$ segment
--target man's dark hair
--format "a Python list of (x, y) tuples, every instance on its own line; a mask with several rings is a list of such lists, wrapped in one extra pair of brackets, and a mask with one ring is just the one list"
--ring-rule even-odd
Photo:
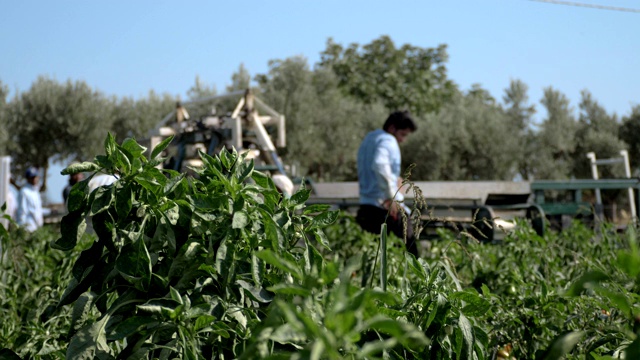
[(383, 126), (383, 130), (388, 130), (390, 126), (394, 126), (396, 130), (409, 129), (413, 132), (417, 130), (417, 127), (415, 122), (408, 111), (395, 111), (389, 115), (385, 122)]

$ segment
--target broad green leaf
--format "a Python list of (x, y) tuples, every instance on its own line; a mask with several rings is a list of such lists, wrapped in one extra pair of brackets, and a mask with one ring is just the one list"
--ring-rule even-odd
[(235, 149), (232, 149), (232, 151), (229, 151), (225, 148), (223, 148), (221, 152), (218, 154), (218, 158), (219, 158), (222, 165), (223, 165), (224, 169), (230, 170), (235, 164), (238, 159), (238, 155)]
[(239, 229), (243, 228), (247, 226), (249, 222), (248, 214), (244, 211), (238, 211), (233, 214), (232, 224), (232, 228), (235, 229)]
[(162, 212), (163, 210), (164, 215), (169, 223), (170, 224), (175, 226), (177, 223), (179, 219), (180, 214), (180, 210), (179, 206), (175, 203), (171, 201), (168, 201), (165, 206), (162, 207)]
[(150, 158), (150, 159), (154, 159), (157, 157), (168, 147), (172, 140), (173, 140), (174, 136), (172, 135), (163, 140), (157, 145), (153, 148)]
[(138, 174), (135, 178), (140, 184), (149, 190), (159, 195), (163, 191), (165, 186), (167, 182), (167, 179), (161, 171), (155, 168), (146, 168), (142, 173)]
[[(211, 315), (202, 315), (198, 317), (197, 318), (194, 325), (194, 330), (196, 331), (200, 331), (200, 330), (210, 326), (216, 319), (216, 317)], [(228, 334), (227, 332), (227, 336), (228, 338)]]
[(324, 232), (320, 229), (314, 229), (313, 232), (317, 241), (326, 249), (330, 251), (331, 251), (331, 249), (329, 245), (329, 241), (326, 236)]
[(409, 252), (405, 252), (405, 260), (409, 267), (415, 275), (417, 275), (421, 280), (426, 281), (427, 277), (427, 275), (423, 267), (418, 261), (414, 255)]
[(247, 290), (253, 300), (258, 301), (264, 303), (268, 303), (272, 301), (274, 296), (261, 287), (257, 287), (243, 280), (237, 280), (236, 283), (243, 289)]
[(274, 252), (268, 249), (254, 253), (256, 256), (261, 259), (267, 263), (276, 267), (284, 272), (289, 273), (297, 279), (302, 280), (303, 276), (302, 271), (295, 263), (283, 258), (279, 256)]
[(137, 143), (135, 139), (130, 138), (126, 138), (122, 143), (122, 148), (123, 148), (129, 152), (134, 158), (138, 157), (144, 153), (147, 149), (147, 148)]
[(161, 221), (159, 225), (156, 227), (155, 232), (153, 236), (153, 243), (159, 245), (163, 247), (167, 247), (171, 253), (175, 253), (176, 247), (176, 236), (171, 226), (165, 221)]
[(113, 162), (108, 156), (102, 155), (97, 155), (94, 160), (94, 161), (100, 168), (105, 169), (111, 169), (113, 166)]
[(465, 303), (462, 309), (462, 312), (467, 315), (472, 317), (476, 317), (481, 316), (487, 313), (491, 308), (491, 303), (477, 295), (469, 291), (464, 291), (460, 292), (456, 292), (450, 295), (450, 299), (457, 299), (462, 301)]
[(92, 292), (86, 292), (81, 295), (75, 302), (72, 309), (71, 326), (72, 330), (75, 327), (79, 320), (86, 316), (90, 312), (92, 303), (95, 299), (96, 294)]
[(265, 235), (271, 246), (273, 250), (281, 251), (285, 246), (285, 240), (283, 232), (279, 225), (267, 214), (267, 216), (263, 216), (263, 222), (265, 229)]
[(318, 340), (315, 340), (312, 346), (311, 351), (309, 358), (311, 360), (319, 360), (321, 359), (325, 349), (325, 345), (323, 341), (320, 339), (316, 339)]
[(227, 313), (230, 317), (234, 319), (245, 329), (247, 328), (247, 318), (243, 312), (244, 308), (236, 307), (234, 307), (229, 309)]
[(121, 322), (107, 335), (107, 339), (111, 341), (119, 340), (124, 339), (133, 335), (138, 334), (148, 328), (157, 326), (159, 322), (155, 317), (149, 316), (131, 316), (133, 317), (128, 317)]
[(432, 324), (437, 324), (437, 327), (445, 322), (446, 318), (448, 312), (451, 307), (451, 304), (447, 302), (446, 298), (441, 294), (436, 294), (436, 301), (432, 302), (433, 308), (430, 309), (426, 324), (425, 325), (425, 330), (428, 330)]
[(584, 291), (588, 289), (593, 288), (597, 284), (609, 280), (609, 276), (600, 271), (591, 271), (581, 276), (578, 280), (574, 282), (566, 293), (567, 296), (578, 296)]
[(324, 259), (322, 255), (318, 251), (311, 243), (311, 242), (305, 239), (305, 250), (304, 254), (305, 266), (305, 272), (311, 276), (316, 277), (320, 274), (324, 264)]
[(172, 299), (181, 305), (185, 304), (184, 303), (183, 299), (179, 291), (177, 290), (172, 286), (170, 286), (170, 295)]
[(180, 175), (170, 177), (167, 181), (164, 188), (164, 193), (165, 195), (169, 194), (175, 190), (181, 183), (185, 178), (185, 173), (178, 174)]
[(101, 241), (95, 241), (90, 248), (83, 251), (78, 258), (73, 266), (72, 270), (72, 274), (76, 280), (80, 281), (86, 276), (88, 271), (94, 266), (95, 266), (98, 260), (102, 258), (103, 250), (105, 244)]
[(111, 158), (114, 154), (115, 153), (117, 148), (117, 144), (114, 137), (113, 137), (111, 133), (108, 133), (104, 143), (106, 157)]
[(247, 179), (252, 175), (254, 168), (254, 164), (253, 160), (249, 161), (242, 161), (238, 168), (238, 175), (239, 173), (238, 182), (240, 183), (244, 182)]
[(558, 336), (548, 348), (547, 347), (546, 354), (543, 360), (558, 360), (563, 359), (565, 354), (569, 353), (573, 348), (580, 340), (584, 336), (584, 331), (574, 331)]
[(396, 305), (400, 304), (401, 300), (399, 294), (390, 292), (386, 292), (378, 290), (369, 290), (368, 293), (369, 298), (380, 302), (390, 307), (396, 306)]
[(118, 171), (121, 175), (126, 176), (131, 173), (133, 155), (131, 154), (125, 149), (120, 146), (117, 146), (115, 156), (113, 157), (117, 159), (117, 165)]
[(322, 270), (321, 278), (325, 284), (329, 284), (333, 282), (340, 274), (338, 267), (335, 263), (332, 262), (328, 262), (324, 268)]
[(309, 189), (301, 188), (295, 193), (290, 197), (289, 202), (296, 205), (303, 204), (307, 201), (310, 196), (311, 190)]
[(487, 348), (489, 344), (489, 336), (485, 331), (484, 329), (478, 326), (474, 326), (473, 328), (473, 332), (475, 337), (475, 340), (476, 344), (480, 344), (485, 348)]
[(269, 337), (270, 340), (277, 342), (281, 344), (291, 344), (295, 346), (297, 344), (304, 343), (307, 338), (304, 333), (295, 330), (292, 326), (287, 323), (284, 323), (273, 331)]
[(254, 171), (251, 176), (254, 181), (255, 181), (257, 185), (265, 189), (271, 189), (275, 187), (272, 180), (266, 175), (263, 173), (259, 171)]
[(638, 254), (628, 250), (619, 251), (617, 261), (618, 267), (622, 269), (626, 274), (633, 278), (637, 277), (640, 272), (640, 257)]
[(365, 321), (362, 325), (362, 330), (371, 329), (391, 336), (406, 347), (414, 349), (421, 349), (428, 345), (429, 341), (422, 331), (413, 325), (408, 323), (395, 320), (379, 315), (377, 315)]
[(318, 227), (322, 228), (332, 224), (336, 221), (340, 213), (339, 211), (329, 211), (321, 213), (313, 218), (312, 227)]
[(307, 315), (296, 310), (293, 304), (286, 303), (277, 299), (274, 303), (280, 311), (284, 316), (287, 322), (295, 329), (299, 331), (304, 331), (308, 338), (320, 338), (322, 335), (319, 326), (311, 319)]
[(481, 289), (484, 297), (488, 298), (491, 294), (490, 290), (487, 286), (486, 284), (482, 284)]
[(612, 301), (615, 305), (621, 312), (627, 316), (631, 317), (633, 315), (631, 306), (627, 298), (624, 294), (616, 292), (602, 286), (598, 285), (594, 288), (600, 294)]
[(384, 340), (376, 341), (371, 341), (366, 343), (359, 349), (358, 354), (358, 358), (365, 358), (363, 359), (372, 358), (379, 358), (379, 354), (388, 349), (396, 347), (399, 341), (393, 337)]
[(143, 238), (142, 236), (138, 240), (131, 244), (125, 246), (116, 260), (116, 270), (128, 281), (141, 291), (145, 291), (148, 289), (151, 278), (151, 259)]
[(253, 280), (256, 285), (262, 285), (262, 283), (265, 271), (265, 267), (263, 262), (257, 257), (256, 258), (255, 253), (251, 254), (252, 276)]
[(306, 207), (305, 208), (303, 212), (305, 214), (314, 214), (322, 212), (325, 212), (331, 208), (331, 205), (325, 204), (313, 204)]
[(70, 175), (79, 173), (84, 172), (92, 172), (100, 170), (100, 166), (92, 162), (84, 162), (77, 164), (73, 164), (69, 166), (61, 171), (61, 175)]
[(115, 206), (118, 217), (123, 219), (126, 218), (132, 209), (133, 197), (133, 193), (130, 185), (128, 184), (118, 191), (117, 190), (116, 198), (116, 202)]
[[(206, 331), (211, 333), (223, 337), (221, 338), (229, 339), (231, 336), (232, 328), (225, 323), (226, 322), (219, 321), (215, 323), (210, 325), (206, 330)], [(198, 321), (197, 320), (196, 325), (198, 325)], [(200, 318), (197, 319), (200, 320)]]
[(60, 225), (60, 230), (61, 236), (59, 239), (52, 243), (52, 247), (59, 250), (66, 251), (72, 250), (80, 239), (81, 239), (86, 229), (85, 213), (79, 209), (78, 211), (70, 212), (62, 218)]
[(591, 352), (590, 354), (589, 352), (590, 359), (589, 357), (586, 359), (597, 360), (618, 360), (621, 358), (614, 358), (613, 356), (609, 355), (599, 355), (593, 352)]
[(71, 338), (66, 354), (66, 359), (93, 359), (98, 351), (109, 351), (109, 348), (107, 344), (105, 328), (110, 318), (108, 314), (103, 316), (100, 320), (86, 326), (80, 330)]
[(180, 251), (171, 264), (169, 271), (168, 276), (172, 281), (174, 277), (179, 277), (183, 275), (187, 268), (191, 267), (195, 265), (199, 262), (198, 256), (201, 254), (203, 245), (199, 242), (194, 240), (191, 240), (183, 245), (180, 249)]
[(449, 262), (445, 260), (440, 262), (450, 277), (454, 282), (458, 291), (462, 291), (462, 287), (457, 276), (453, 270), (452, 269)]
[(475, 340), (473, 332), (473, 327), (468, 318), (461, 313), (458, 319), (458, 327), (461, 332), (463, 337), (461, 359), (473, 360), (473, 347)]
[[(3, 240), (7, 241), (10, 237), (9, 233), (2, 223), (1, 221), (0, 224), (0, 247), (1, 245)], [(9, 220), (10, 218), (9, 216), (5, 215), (6, 217), (5, 219)], [(3, 206), (7, 204), (5, 202), (5, 204)], [(4, 209), (1, 210), (4, 211)]]
[(308, 289), (300, 285), (294, 284), (281, 283), (270, 287), (267, 289), (277, 294), (286, 295), (294, 295), (306, 297), (311, 295), (311, 291)]
[(91, 206), (90, 216), (93, 216), (102, 212), (108, 209), (114, 199), (113, 184), (111, 185), (98, 187), (94, 192), (93, 199)]
[(636, 337), (632, 343), (626, 348), (624, 352), (625, 356), (625, 359), (640, 359), (640, 336), (636, 336)]
[(232, 241), (226, 237), (221, 241), (221, 242), (216, 253), (215, 258), (215, 266), (216, 272), (222, 276), (223, 283), (226, 285), (229, 277), (232, 277), (229, 275), (233, 267), (235, 248), (236, 250), (236, 244)]
[(175, 318), (177, 314), (176, 312), (181, 305), (173, 300), (171, 299), (152, 299), (143, 304), (136, 307), (146, 313), (159, 315), (166, 319), (171, 319)]
[(468, 360), (469, 358), (465, 356), (463, 356), (464, 338), (463, 332), (461, 328), (462, 327), (454, 327), (453, 332), (453, 341), (455, 358), (458, 359), (463, 359)]

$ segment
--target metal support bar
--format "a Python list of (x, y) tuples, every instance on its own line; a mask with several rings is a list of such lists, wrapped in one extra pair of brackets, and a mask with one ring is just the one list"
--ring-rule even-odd
[[(7, 156), (2, 156), (0, 159), (0, 206), (6, 203), (8, 199), (9, 193), (11, 191), (10, 186), (10, 169), (11, 157)], [(0, 222), (5, 228), (8, 228), (9, 222), (5, 219), (0, 217)], [(1, 261), (3, 252), (2, 245), (2, 239), (0, 239), (0, 261)], [(4, 214), (0, 210), (0, 215)], [(14, 214), (10, 214), (8, 215), (14, 216)], [(4, 239), (5, 242), (9, 239)], [(10, 211), (13, 209), (7, 209)]]
[[(598, 180), (599, 178), (597, 167), (596, 158), (596, 156), (594, 152), (591, 152), (587, 153), (587, 158), (589, 158), (591, 163), (592, 175), (592, 176), (594, 180)], [(602, 216), (602, 202), (601, 193), (599, 188), (595, 188), (596, 202), (596, 212), (597, 210), (599, 216)]]
[(606, 159), (596, 160), (595, 163), (597, 165), (610, 165), (624, 162), (624, 159), (622, 158), (609, 158), (611, 159)]
[[(633, 188), (629, 186), (628, 191), (629, 201), (630, 205), (630, 209), (632, 217), (634, 224), (637, 220), (637, 217), (635, 200)], [(622, 157), (624, 163), (625, 169), (625, 174), (627, 178), (631, 178), (631, 174), (629, 158), (627, 150), (621, 150), (620, 153)]]

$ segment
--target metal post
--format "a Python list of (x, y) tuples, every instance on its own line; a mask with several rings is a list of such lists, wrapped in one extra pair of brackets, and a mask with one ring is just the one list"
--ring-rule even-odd
[[(591, 164), (592, 174), (594, 181), (599, 179), (596, 160), (596, 156), (594, 152), (590, 152), (586, 154), (590, 160)], [(599, 188), (595, 189), (596, 201), (595, 209), (597, 214), (603, 219), (603, 207), (602, 202), (601, 193)]]
[[(10, 171), (11, 157), (7, 156), (2, 156), (0, 159), (0, 206), (8, 200), (10, 190)], [(4, 229), (8, 228), (9, 222), (5, 218), (0, 218), (0, 224), (6, 228)], [(3, 239), (0, 239), (0, 261), (3, 261), (3, 252), (2, 243)], [(2, 211), (0, 211), (0, 215), (4, 215)], [(6, 208), (10, 211), (13, 209)], [(8, 214), (13, 216), (16, 214)], [(8, 241), (5, 238), (4, 241)]]
[[(10, 188), (10, 171), (11, 157), (6, 156), (2, 156), (0, 159), (0, 206), (5, 203), (8, 199)], [(8, 225), (8, 221), (4, 219), (0, 218), (0, 223), (6, 228)], [(0, 210), (0, 216), (2, 213)]]
[[(635, 200), (633, 188), (628, 188), (628, 192), (632, 222), (634, 223), (637, 222), (637, 217)], [(629, 159), (628, 150), (621, 150), (620, 153), (623, 158), (624, 162), (625, 170), (625, 174), (627, 178), (631, 178), (631, 173)]]

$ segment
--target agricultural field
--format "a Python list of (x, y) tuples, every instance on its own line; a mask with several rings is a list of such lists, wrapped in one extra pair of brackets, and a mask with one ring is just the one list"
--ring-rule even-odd
[(76, 184), (69, 198), (69, 212), (58, 228), (43, 228), (31, 235), (13, 227), (1, 232), (3, 253), (0, 268), (0, 359), (479, 359), (640, 359), (638, 292), (640, 284), (640, 252), (634, 227), (621, 235), (604, 224), (594, 231), (577, 222), (567, 231), (538, 236), (524, 221), (498, 245), (482, 244), (464, 234), (442, 231), (418, 259), (403, 251), (403, 242), (396, 238), (362, 233), (352, 217), (319, 205), (304, 205), (311, 191), (302, 189), (288, 199), (279, 194), (270, 178), (257, 171), (237, 153), (224, 151), (215, 157), (205, 155), (196, 180), (174, 171), (158, 171), (159, 156), (171, 138), (154, 148), (148, 161), (144, 148), (131, 139), (118, 145), (110, 135), (105, 142), (105, 154), (67, 169), (64, 173), (105, 171), (119, 174), (120, 181), (88, 194), (88, 179)]

